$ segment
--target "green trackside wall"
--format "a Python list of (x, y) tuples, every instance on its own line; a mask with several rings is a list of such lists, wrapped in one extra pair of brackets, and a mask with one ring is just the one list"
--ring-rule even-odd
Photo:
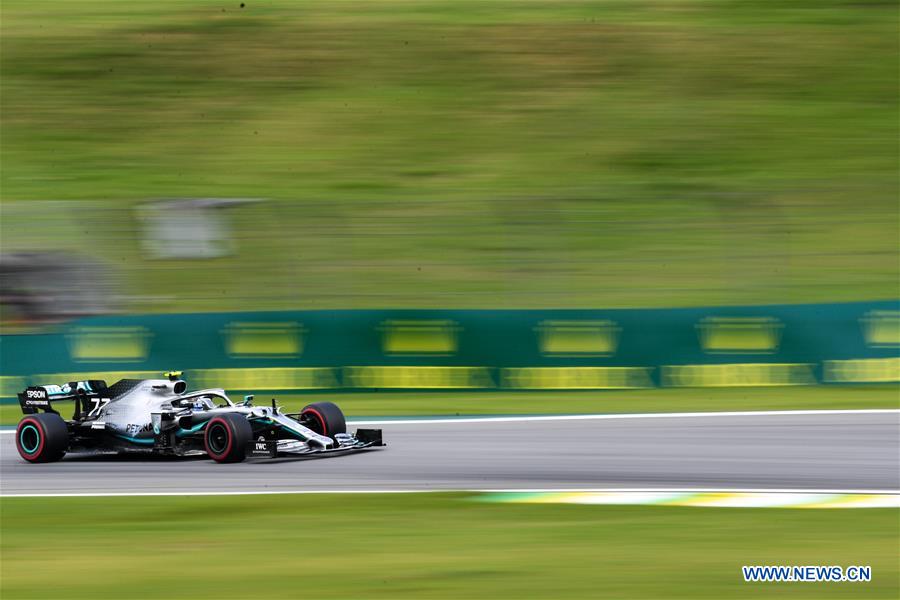
[(606, 389), (879, 383), (900, 381), (900, 301), (862, 303), (754, 306), (683, 309), (587, 310), (415, 310), (305, 311), (114, 316), (78, 320), (49, 331), (0, 335), (1, 397), (9, 398), (27, 385), (100, 378), (112, 381), (125, 377), (155, 377), (170, 369), (184, 370), (191, 387), (223, 387), (229, 390), (279, 391), (397, 389)]

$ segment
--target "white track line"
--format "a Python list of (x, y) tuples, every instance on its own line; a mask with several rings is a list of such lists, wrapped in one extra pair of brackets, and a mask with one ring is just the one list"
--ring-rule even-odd
[(548, 421), (606, 420), (629, 419), (733, 417), (741, 417), (825, 415), (864, 414), (889, 414), (900, 415), (900, 409), (824, 409), (820, 410), (794, 410), (698, 412), (644, 413), (551, 415), (495, 417), (462, 417), (366, 420), (349, 420), (348, 424), (359, 425), (397, 425), (420, 424), (455, 424)]
[(817, 489), (739, 488), (560, 488), (523, 488), (519, 489), (501, 488), (487, 488), (483, 489), (384, 489), (362, 490), (357, 489), (283, 490), (205, 491), (143, 492), (65, 492), (43, 493), (2, 493), (0, 497), (7, 498), (62, 497), (120, 497), (215, 496), (280, 495), (339, 494), (373, 494), (448, 493), (575, 493), (579, 492), (610, 493), (632, 492), (637, 493), (767, 493), (852, 494), (887, 495), (900, 493), (900, 490), (851, 490)]
[[(819, 410), (794, 410), (695, 412), (590, 414), (517, 416), (453, 417), (400, 419), (348, 420), (349, 425), (392, 425), (454, 424), (561, 421), (600, 420), (677, 418), (754, 417), (781, 416), (825, 415), (867, 414), (892, 414), (900, 416), (900, 409), (823, 409)], [(0, 434), (13, 434), (15, 429), (2, 429)]]

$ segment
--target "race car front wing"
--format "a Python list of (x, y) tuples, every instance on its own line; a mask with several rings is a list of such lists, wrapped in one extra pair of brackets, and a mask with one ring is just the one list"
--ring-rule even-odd
[(333, 435), (337, 445), (329, 448), (322, 448), (318, 446), (312, 446), (306, 442), (298, 440), (258, 440), (249, 443), (247, 449), (247, 457), (268, 458), (275, 458), (281, 455), (295, 455), (318, 454), (354, 451), (368, 448), (384, 446), (381, 429), (358, 429), (355, 434), (341, 433)]

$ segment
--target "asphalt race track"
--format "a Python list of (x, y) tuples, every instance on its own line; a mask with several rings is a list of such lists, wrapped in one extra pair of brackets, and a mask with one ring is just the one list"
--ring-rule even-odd
[(132, 456), (68, 456), (61, 462), (42, 465), (27, 464), (16, 454), (13, 434), (0, 434), (0, 481), (3, 495), (58, 493), (298, 491), (337, 490), (532, 489), (610, 488), (797, 489), (894, 491), (900, 488), (900, 411), (797, 414), (736, 414), (713, 416), (657, 416), (629, 418), (553, 420), (416, 421), (381, 424), (388, 447), (380, 450), (328, 457), (247, 461), (241, 464), (221, 465), (204, 458), (169, 459)]

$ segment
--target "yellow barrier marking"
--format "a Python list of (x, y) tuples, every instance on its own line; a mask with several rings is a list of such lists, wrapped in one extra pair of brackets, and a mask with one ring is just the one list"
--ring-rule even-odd
[(813, 364), (807, 363), (728, 363), (724, 364), (666, 365), (661, 368), (663, 387), (749, 387), (772, 386), (814, 385), (816, 382), (813, 372)]
[(614, 321), (604, 320), (593, 321), (587, 320), (582, 321), (574, 320), (547, 320), (541, 322), (536, 329), (541, 353), (548, 356), (609, 356), (615, 353), (618, 345), (619, 334), (621, 330)]
[(654, 387), (650, 374), (651, 367), (523, 367), (521, 368), (503, 368), (500, 373), (501, 387), (511, 389), (634, 389)]
[(880, 359), (836, 360), (825, 361), (823, 367), (824, 381), (834, 383), (887, 383), (900, 381), (900, 358), (885, 358)]
[(27, 380), (25, 377), (15, 376), (0, 376), (0, 397), (14, 397), (21, 392), (27, 387)]
[(382, 333), (383, 353), (391, 355), (408, 355), (448, 356), (457, 353), (459, 325), (455, 321), (447, 320), (386, 320), (379, 327)]
[(146, 359), (153, 334), (147, 329), (140, 326), (130, 327), (93, 326), (72, 328), (66, 335), (72, 360), (79, 362), (94, 362), (117, 361), (139, 362)]
[(861, 320), (867, 345), (878, 348), (891, 348), (900, 346), (900, 311), (880, 310), (874, 310), (867, 313)]
[(778, 319), (771, 317), (708, 317), (699, 322), (696, 327), (700, 336), (701, 345), (705, 352), (717, 354), (742, 353), (771, 353), (776, 352), (780, 344), (781, 333), (783, 326)]
[(491, 388), (496, 387), (488, 367), (405, 366), (356, 366), (343, 368), (344, 387), (355, 388), (438, 389)]
[(254, 358), (291, 357), (300, 356), (303, 351), (303, 337), (304, 329), (299, 322), (231, 322), (221, 331), (224, 338), (226, 351), (232, 358)]

